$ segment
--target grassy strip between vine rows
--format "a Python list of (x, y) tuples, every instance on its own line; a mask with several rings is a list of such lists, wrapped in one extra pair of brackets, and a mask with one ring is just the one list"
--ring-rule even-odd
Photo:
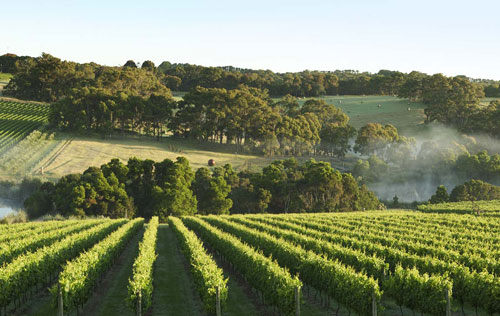
[(213, 216), (203, 218), (213, 225), (237, 237), (243, 241), (261, 250), (267, 255), (272, 255), (280, 265), (287, 267), (294, 273), (298, 273), (303, 282), (327, 294), (338, 302), (362, 315), (371, 315), (373, 307), (373, 298), (378, 306), (381, 299), (382, 293), (376, 280), (363, 273), (358, 273), (351, 267), (345, 266), (337, 260), (331, 260), (322, 255), (306, 250), (299, 246), (257, 230)]
[(296, 289), (302, 287), (302, 282), (296, 277), (292, 277), (287, 269), (281, 267), (274, 261), (258, 252), (253, 248), (242, 242), (237, 238), (220, 230), (197, 218), (193, 217), (182, 218), (187, 227), (197, 232), (203, 240), (216, 250), (246, 279), (249, 284), (262, 293), (265, 300), (272, 305), (277, 307), (284, 315), (294, 315), (296, 306), (295, 293)]
[(456, 262), (450, 261), (445, 261), (428, 256), (420, 256), (409, 253), (403, 250), (381, 245), (369, 240), (362, 240), (347, 236), (347, 232), (336, 232), (335, 226), (318, 225), (313, 222), (301, 221), (302, 226), (297, 224), (293, 224), (294, 220), (288, 220), (286, 216), (283, 216), (280, 221), (270, 220), (263, 217), (254, 217), (257, 221), (271, 224), (284, 229), (295, 231), (308, 236), (321, 239), (355, 249), (361, 250), (368, 255), (373, 255), (385, 259), (393, 273), (398, 265), (408, 268), (416, 267), (421, 274), (438, 275), (447, 275), (453, 283), (453, 297), (463, 305), (466, 301), (474, 307), (480, 307), (491, 313), (500, 312), (500, 279), (494, 275), (485, 271), (478, 272)]
[(223, 307), (227, 299), (228, 290), (227, 285), (228, 279), (224, 279), (223, 271), (217, 265), (211, 256), (205, 251), (203, 244), (193, 232), (187, 229), (179, 218), (169, 217), (169, 224), (176, 234), (180, 242), (182, 250), (191, 267), (191, 272), (193, 276), (205, 310), (211, 315), (216, 315), (216, 288), (219, 287), (221, 306)]
[[(95, 287), (103, 275), (112, 265), (127, 243), (142, 226), (144, 221), (141, 217), (128, 222), (95, 245), (87, 251), (82, 253), (76, 258), (65, 265), (62, 272), (60, 273), (58, 282), (62, 290), (63, 305), (65, 310), (68, 311), (83, 305), (92, 294)], [(58, 291), (57, 284), (51, 290), (53, 297), (57, 299)]]

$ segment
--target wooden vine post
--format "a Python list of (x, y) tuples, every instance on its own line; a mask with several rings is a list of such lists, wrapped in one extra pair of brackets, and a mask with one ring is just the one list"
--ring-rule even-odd
[(61, 286), (59, 282), (58, 283), (58, 316), (64, 316), (63, 299)]
[(451, 316), (451, 308), (450, 293), (449, 289), (447, 289), (445, 290), (446, 306), (446, 316)]
[(377, 304), (376, 297), (375, 293), (372, 293), (372, 316), (377, 316)]
[(300, 316), (300, 287), (296, 287), (295, 290), (295, 294), (296, 310), (295, 314), (296, 316)]
[(142, 297), (140, 289), (139, 292), (137, 294), (136, 312), (136, 316), (141, 316), (142, 310)]
[(220, 288), (218, 285), (216, 288), (216, 316), (221, 316), (221, 310), (220, 293)]

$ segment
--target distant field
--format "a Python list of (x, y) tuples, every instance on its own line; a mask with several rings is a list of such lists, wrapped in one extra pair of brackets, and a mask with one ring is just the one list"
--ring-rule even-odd
[(8, 83), (12, 77), (12, 75), (8, 73), (0, 73), (0, 83)]
[(486, 98), (483, 98), (480, 103), (485, 106), (489, 105), (490, 102), (495, 100), (499, 100), (500, 98), (496, 97), (490, 97)]
[[(319, 98), (331, 104), (341, 108), (345, 113), (349, 115), (351, 124), (358, 129), (368, 123), (392, 124), (400, 130), (413, 130), (423, 123), (425, 119), (424, 113), (425, 105), (421, 103), (408, 102), (407, 100), (398, 98), (393, 96), (324, 96)], [(308, 99), (302, 99), (298, 102), (302, 104)]]
[(2, 95), (2, 91), (5, 85), (7, 85), (12, 77), (12, 75), (8, 73), (0, 73), (0, 96)]
[(193, 142), (181, 140), (165, 139), (160, 142), (148, 137), (130, 137), (111, 139), (103, 139), (66, 136), (55, 138), (59, 143), (58, 148), (39, 165), (44, 166), (44, 175), (49, 178), (56, 178), (69, 173), (81, 172), (90, 166), (99, 166), (109, 161), (113, 158), (118, 158), (125, 162), (131, 157), (160, 161), (166, 158), (173, 159), (179, 156), (184, 156), (189, 160), (193, 168), (199, 168), (207, 165), (208, 159), (215, 159), (216, 165), (232, 164), (236, 170), (258, 170), (275, 159), (248, 155), (239, 155), (202, 149)]
[[(124, 136), (126, 137), (115, 136), (111, 139), (102, 139), (94, 137), (83, 137), (60, 133), (53, 138), (46, 134), (37, 136), (42, 142), (33, 141), (39, 148), (31, 150), (20, 148), (22, 144), (13, 146), (45, 122), (48, 109), (47, 105), (0, 98), (0, 150), (11, 148), (0, 162), (0, 176), (18, 178), (19, 174), (34, 175), (43, 175), (48, 178), (55, 179), (69, 173), (81, 172), (90, 166), (99, 166), (116, 157), (125, 161), (134, 156), (144, 159), (162, 160), (166, 158), (174, 159), (178, 156), (185, 156), (195, 169), (207, 165), (208, 159), (215, 159), (217, 165), (229, 163), (237, 170), (249, 169), (256, 171), (279, 157), (268, 158), (251, 155), (244, 155), (227, 152), (227, 148), (222, 148), (194, 141), (174, 139), (164, 139), (160, 143), (149, 137)], [(323, 96), (325, 101), (341, 108), (350, 116), (352, 125), (358, 128), (370, 122), (395, 125), (403, 134), (415, 136), (415, 133), (425, 133), (424, 117), (423, 110), (425, 106), (421, 103), (413, 103), (391, 96)], [(345, 170), (351, 161), (347, 159), (340, 161), (327, 159), (339, 170)], [(174, 92), (174, 97), (180, 101), (185, 92)], [(300, 99), (302, 105), (308, 99)], [(492, 98), (483, 101), (487, 104)], [(22, 156), (26, 158), (15, 159)]]

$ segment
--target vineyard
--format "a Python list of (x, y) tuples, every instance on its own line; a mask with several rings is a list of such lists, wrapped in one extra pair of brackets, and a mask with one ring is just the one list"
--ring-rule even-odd
[(147, 223), (143, 219), (125, 220), (98, 219), (18, 224), (0, 226), (0, 315), (312, 315), (457, 315), (500, 315), (500, 222), (497, 217), (400, 211), (372, 211), (351, 213), (211, 216), (170, 218), (166, 224), (159, 224), (156, 216)]
[(477, 214), (489, 216), (495, 216), (500, 217), (500, 200), (493, 200), (489, 201), (480, 201), (454, 202), (434, 204), (422, 205), (418, 207), (419, 211), (423, 212), (438, 213), (447, 213), (470, 214)]
[(44, 124), (48, 120), (49, 106), (44, 104), (19, 102), (1, 99), (0, 100), (0, 153), (3, 153), (21, 140), (27, 135)]

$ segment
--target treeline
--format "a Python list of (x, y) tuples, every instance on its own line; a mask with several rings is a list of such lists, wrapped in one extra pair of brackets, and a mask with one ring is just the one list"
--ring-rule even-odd
[(496, 83), (494, 84), (488, 84), (488, 85), (484, 87), (484, 92), (486, 97), (500, 97), (500, 84)]
[[(73, 85), (77, 81), (84, 81), (88, 84), (95, 80), (95, 76), (99, 77), (103, 70), (122, 68), (133, 69), (142, 69), (154, 73), (161, 84), (174, 91), (189, 91), (197, 87), (234, 89), (241, 85), (266, 90), (273, 96), (283, 96), (288, 94), (298, 97), (316, 97), (322, 95), (400, 95), (418, 93), (422, 89), (421, 81), (433, 77), (426, 74), (414, 71), (408, 74), (397, 71), (381, 70), (376, 73), (361, 72), (352, 70), (320, 71), (305, 71), (293, 73), (276, 73), (269, 70), (261, 70), (243, 69), (229, 66), (223, 67), (208, 67), (196, 65), (172, 63), (165, 61), (157, 67), (150, 61), (143, 62), (141, 66), (130, 59), (123, 67), (111, 67), (101, 66), (94, 63), (80, 64), (69, 62), (61, 62), (72, 69), (65, 73), (66, 79), (54, 84), (64, 83)], [(8, 72), (13, 74), (50, 75), (59, 71), (48, 66), (38, 70), (37, 64), (47, 58), (48, 54), (44, 54), (40, 57), (18, 56), (11, 54), (0, 55), (0, 67), (3, 72)], [(484, 90), (487, 96), (493, 97), (498, 96), (498, 82), (490, 80), (479, 80), (458, 76), (463, 78)], [(108, 79), (117, 79), (112, 76), (106, 75)], [(76, 76), (71, 76), (72, 71)]]
[(252, 172), (246, 171), (237, 173), (228, 165), (211, 169), (201, 168), (194, 172), (185, 158), (179, 156), (176, 161), (166, 159), (160, 162), (130, 158), (126, 165), (115, 158), (98, 168), (92, 166), (81, 174), (73, 174), (62, 177), (57, 183), (45, 182), (25, 201), (25, 208), (31, 219), (48, 214), (60, 214), (64, 216), (106, 216), (114, 218), (139, 216), (147, 219), (157, 215), (164, 222), (169, 215), (256, 213), (321, 212), (336, 212), (380, 208), (380, 203), (375, 195), (364, 186), (360, 186), (351, 175), (334, 170), (329, 163), (311, 160), (301, 165), (294, 159), (274, 161), (260, 172)]
[(90, 88), (83, 88), (70, 97), (64, 98), (52, 105), (49, 121), (53, 128), (71, 131), (91, 131), (106, 133), (116, 130), (130, 130), (158, 136), (164, 135), (167, 131), (178, 137), (236, 145), (236, 151), (272, 155), (276, 154), (289, 155), (320, 154), (334, 156), (343, 156), (351, 147), (348, 141), (356, 135), (356, 131), (349, 123), (349, 117), (340, 109), (322, 100), (308, 100), (301, 107), (295, 97), (287, 96), (274, 103), (265, 92), (259, 89), (242, 86), (232, 90), (198, 87), (184, 96), (183, 100), (177, 102), (167, 96), (154, 94), (144, 97), (122, 93), (114, 95), (102, 89)]
[(87, 63), (83, 64), (62, 60), (45, 53), (36, 58), (28, 57), (18, 57), (12, 67), (12, 56), (0, 55), (0, 62), (4, 62), (2, 67), (10, 70), (14, 76), (3, 91), (4, 95), (10, 96), (22, 99), (50, 102), (57, 101), (65, 97), (77, 97), (87, 90), (103, 90), (110, 94), (117, 96), (122, 93), (146, 97), (152, 94), (166, 96), (171, 96), (170, 90), (163, 84), (152, 68), (121, 67), (113, 67), (103, 66), (93, 63)]
[(399, 97), (417, 101), (421, 101), (428, 106), (424, 111), (426, 116), (426, 122), (431, 122), (435, 121), (453, 126), (464, 132), (483, 132), (498, 137), (500, 130), (500, 104), (499, 100), (491, 101), (487, 107), (480, 104), (481, 98), (485, 97), (485, 92), (488, 91), (488, 96), (495, 97), (499, 95), (491, 92), (491, 85), (485, 88), (482, 84), (475, 83), (468, 78), (462, 76), (452, 77), (447, 77), (440, 74), (429, 76), (412, 71), (398, 93)]
[(281, 96), (288, 94), (298, 97), (316, 97), (322, 95), (360, 95), (364, 94), (389, 95), (397, 94), (399, 88), (404, 81), (406, 74), (396, 71), (382, 70), (375, 74), (350, 70), (340, 71), (310, 71), (278, 73), (268, 70), (255, 70), (230, 67), (207, 67), (196, 65), (164, 62), (158, 66), (158, 71), (165, 75), (165, 83), (171, 90), (189, 91), (198, 86), (209, 88), (218, 88), (233, 89), (240, 85), (244, 85), (269, 91), (270, 95)]
[[(226, 67), (206, 67), (164, 62), (157, 69), (152, 61), (145, 61), (140, 68), (133, 61), (129, 61), (122, 67), (107, 67), (92, 63), (82, 64), (64, 61), (47, 54), (37, 58), (4, 55), (0, 59), (5, 68), (12, 69), (14, 76), (4, 90), (4, 94), (23, 99), (51, 102), (57, 101), (51, 114), (51, 123), (55, 126), (71, 130), (96, 130), (100, 132), (108, 132), (114, 128), (138, 130), (157, 135), (169, 129), (175, 134), (190, 134), (196, 138), (218, 137), (220, 141), (227, 139), (239, 144), (241, 138), (250, 133), (248, 138), (260, 143), (265, 141), (268, 147), (276, 147), (282, 137), (286, 143), (291, 139), (307, 143), (306, 148), (319, 144), (315, 130), (317, 122), (304, 112), (293, 97), (316, 96), (327, 94), (363, 94), (394, 95), (414, 101), (421, 101), (427, 105), (425, 112), (427, 122), (435, 121), (454, 126), (465, 132), (485, 132), (496, 136), (500, 131), (500, 102), (494, 101), (487, 107), (481, 105), (480, 101), (485, 95), (485, 84), (491, 96), (491, 81), (477, 81), (463, 76), (447, 77), (441, 74), (429, 75), (415, 71), (408, 74), (383, 70), (376, 74), (359, 73), (352, 71), (287, 73), (283, 74)], [(249, 130), (242, 121), (248, 118), (264, 118), (262, 126)], [(182, 102), (175, 102), (171, 97), (170, 89), (190, 91)], [(289, 126), (302, 131), (282, 136), (275, 131)], [(286, 96), (282, 102), (272, 102), (268, 95)], [(334, 132), (335, 136), (342, 134), (352, 136), (349, 129)], [(213, 124), (217, 125), (215, 132), (206, 129)], [(279, 118), (282, 125), (273, 123), (275, 118)], [(322, 130), (323, 134), (331, 135), (331, 131)], [(336, 119), (329, 126), (338, 125)], [(284, 112), (288, 118), (283, 118)]]
[(449, 202), (475, 201), (490, 200), (500, 200), (500, 187), (488, 183), (480, 180), (473, 179), (457, 186), (455, 186), (449, 195), (445, 186), (443, 185), (438, 186), (435, 194), (430, 198), (429, 202), (433, 204)]

